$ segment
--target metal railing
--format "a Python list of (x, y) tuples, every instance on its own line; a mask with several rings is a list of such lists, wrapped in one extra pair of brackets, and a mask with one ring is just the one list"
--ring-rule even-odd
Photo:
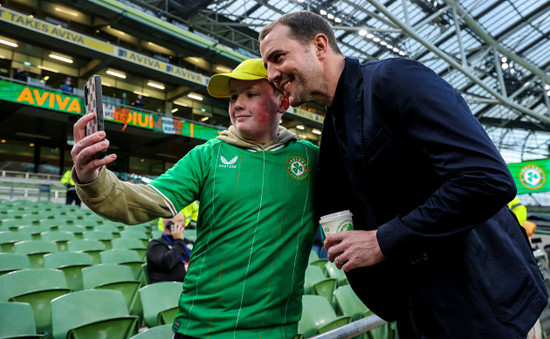
[(315, 336), (311, 339), (343, 339), (352, 338), (358, 335), (383, 325), (387, 322), (374, 314), (369, 316), (355, 321), (351, 323), (330, 331)]
[(61, 201), (65, 200), (66, 192), (66, 188), (61, 185), (60, 180), (61, 176), (53, 174), (43, 173), (37, 173), (2, 170), (0, 173), (0, 197), (8, 198), (11, 200), (18, 199), (39, 200), (43, 199)]

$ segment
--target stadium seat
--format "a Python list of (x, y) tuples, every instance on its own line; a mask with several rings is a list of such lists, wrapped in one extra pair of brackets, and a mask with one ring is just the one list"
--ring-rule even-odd
[(318, 255), (315, 251), (311, 250), (309, 256), (308, 263), (312, 262), (313, 261), (318, 260), (320, 259)]
[(139, 239), (145, 247), (146, 247), (149, 241), (149, 236), (146, 232), (129, 228), (126, 228), (124, 231), (120, 232), (120, 238), (123, 239)]
[(57, 298), (51, 302), (52, 322), (53, 339), (78, 338), (126, 339), (137, 333), (138, 317), (129, 315), (122, 295), (119, 291), (105, 290), (82, 290)]
[(41, 233), (51, 231), (50, 226), (40, 225), (26, 225), (19, 227), (17, 231), (23, 233), (28, 233), (32, 235), (31, 239), (34, 240), (42, 240), (41, 237)]
[(0, 302), (0, 319), (2, 319), (2, 324), (0, 327), (0, 338), (43, 338), (44, 336), (36, 333), (35, 323), (32, 308), (28, 303), (10, 302)]
[(142, 240), (129, 237), (123, 237), (121, 232), (121, 237), (118, 239), (112, 239), (112, 245), (113, 249), (129, 249), (133, 250), (137, 252), (141, 260), (145, 260), (147, 248), (147, 245), (143, 244)]
[(174, 333), (172, 330), (172, 324), (164, 324), (166, 325), (157, 326), (146, 330), (130, 338), (131, 339), (150, 339), (167, 338), (171, 338)]
[(337, 284), (337, 280), (333, 278), (327, 278), (319, 267), (310, 265), (308, 265), (306, 269), (305, 275), (304, 290), (304, 294), (314, 294), (319, 295), (325, 297), (330, 304), (332, 304), (333, 294)]
[(5, 231), (11, 230), (15, 230), (24, 225), (25, 222), (19, 219), (11, 218), (5, 218), (7, 219), (3, 219), (1, 224), (0, 225), (0, 230)]
[(150, 278), (147, 266), (147, 262), (146, 262), (142, 264), (142, 281), (143, 285), (147, 285), (151, 283), (150, 280)]
[(111, 264), (101, 264), (82, 269), (82, 273), (83, 285), (84, 289), (106, 289), (115, 290), (121, 292), (123, 296), (128, 309), (131, 314), (141, 315), (141, 303), (138, 297), (138, 291), (141, 286), (140, 282), (136, 280), (132, 271), (129, 267), (121, 265)]
[(346, 274), (342, 270), (337, 268), (335, 264), (331, 262), (327, 262), (325, 265), (325, 272), (327, 273), (328, 277), (332, 278), (337, 279), (337, 286), (341, 286), (349, 284)]
[(171, 324), (175, 318), (178, 311), (178, 303), (182, 290), (182, 282), (159, 282), (154, 284), (148, 285), (140, 288), (139, 293), (143, 310), (144, 323), (149, 327), (152, 327), (164, 324)]
[(142, 273), (141, 265), (143, 264), (144, 260), (141, 259), (137, 251), (126, 249), (118, 249), (118, 248), (101, 252), (100, 255), (102, 263), (109, 264), (118, 264), (127, 266), (131, 268), (135, 278), (140, 281)]
[(31, 268), (30, 260), (27, 256), (23, 254), (11, 253), (0, 253), (0, 276), (10, 272), (27, 268)]
[(13, 252), (14, 244), (17, 242), (27, 240), (31, 240), (32, 238), (31, 234), (22, 232), (14, 231), (2, 231), (0, 234), (0, 247), (2, 252)]
[(75, 235), (73, 233), (61, 231), (48, 231), (50, 232), (45, 232), (41, 233), (41, 239), (47, 241), (55, 242), (57, 245), (60, 251), (66, 251), (67, 249), (67, 243), (68, 241), (76, 239)]
[(309, 262), (309, 265), (316, 266), (320, 268), (325, 276), (327, 275), (325, 268), (326, 263), (330, 262), (327, 260), (329, 259), (316, 259), (318, 260), (313, 260)]
[(65, 275), (69, 288), (74, 291), (83, 289), (82, 276), (82, 269), (92, 265), (92, 259), (87, 253), (77, 252), (58, 252), (54, 253), (51, 253), (44, 256), (44, 268), (53, 268), (61, 270)]
[(108, 225), (98, 225), (94, 227), (94, 231), (110, 232), (113, 236), (113, 239), (120, 238), (120, 230), (117, 226), (110, 224), (106, 224)]
[(70, 292), (64, 275), (62, 271), (53, 269), (47, 269), (36, 268), (32, 269), (26, 269), (13, 272), (0, 276), (0, 301), (11, 301), (28, 303), (32, 306), (37, 332), (40, 333), (49, 332), (51, 327), (51, 313), (50, 302), (54, 299)]
[(298, 333), (303, 335), (307, 338), (335, 329), (351, 322), (351, 317), (345, 316), (337, 316), (326, 298), (314, 295), (304, 295), (302, 298), (303, 307), (302, 316), (298, 324)]
[(52, 253), (59, 251), (59, 250), (56, 244), (52, 242), (40, 240), (24, 240), (26, 241), (21, 241), (14, 244), (14, 253), (24, 254), (28, 256), (31, 263), (31, 267), (36, 268), (44, 268), (44, 261), (43, 257), (45, 254)]
[(114, 236), (111, 232), (103, 231), (99, 231), (93, 230), (95, 231), (85, 231), (83, 234), (83, 239), (97, 240), (101, 241), (104, 245), (105, 246), (105, 250), (109, 250), (113, 247), (112, 246), (111, 242)]
[(93, 265), (102, 263), (101, 262), (100, 254), (98, 254), (106, 249), (103, 243), (98, 240), (82, 239), (76, 239), (68, 242), (67, 247), (68, 251), (79, 252), (83, 252), (88, 254), (91, 256)]
[(352, 289), (350, 285), (345, 285), (338, 288), (334, 291), (334, 296), (336, 309), (338, 310), (339, 314), (352, 317), (353, 322), (354, 321), (367, 316), (373, 314), (364, 304), (355, 293)]
[(83, 232), (87, 230), (84, 226), (74, 225), (63, 225), (59, 226), (58, 231), (63, 232), (67, 232), (72, 233), (75, 235), (75, 239), (82, 239), (83, 237)]

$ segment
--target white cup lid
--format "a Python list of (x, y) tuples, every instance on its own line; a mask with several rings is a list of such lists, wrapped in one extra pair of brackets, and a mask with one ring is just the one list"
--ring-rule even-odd
[(351, 218), (353, 216), (350, 210), (344, 210), (342, 211), (341, 211), (326, 215), (321, 217), (319, 223), (321, 224), (335, 220), (347, 218)]

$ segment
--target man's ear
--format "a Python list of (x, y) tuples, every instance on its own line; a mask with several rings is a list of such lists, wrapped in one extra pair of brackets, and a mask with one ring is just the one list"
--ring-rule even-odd
[(325, 56), (329, 48), (329, 45), (327, 36), (321, 33), (318, 33), (313, 39), (313, 44), (316, 51), (316, 55), (321, 57)]
[(281, 94), (281, 101), (279, 105), (278, 111), (276, 112), (281, 113), (282, 113), (286, 112), (290, 105), (288, 96), (284, 94)]

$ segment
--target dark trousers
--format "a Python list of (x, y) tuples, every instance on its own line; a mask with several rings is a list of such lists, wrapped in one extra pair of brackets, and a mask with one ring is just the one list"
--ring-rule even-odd
[(71, 205), (73, 202), (74, 201), (76, 206), (81, 206), (81, 200), (78, 195), (77, 196), (76, 190), (67, 190), (66, 195), (66, 203), (67, 205)]

